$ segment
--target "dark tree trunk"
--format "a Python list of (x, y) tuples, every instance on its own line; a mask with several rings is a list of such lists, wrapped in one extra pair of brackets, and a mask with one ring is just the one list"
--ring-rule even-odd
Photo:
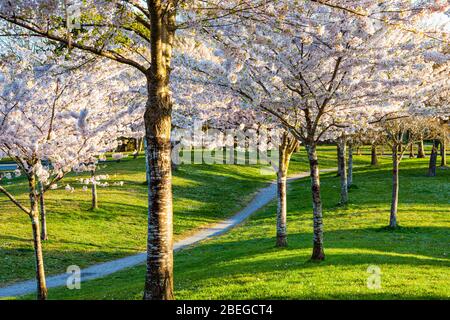
[(340, 204), (344, 205), (348, 203), (348, 192), (347, 175), (347, 171), (345, 158), (346, 152), (346, 143), (345, 139), (341, 139), (338, 143), (338, 170), (340, 174), (340, 186), (341, 190), (340, 195)]
[(425, 158), (426, 156), (424, 146), (424, 142), (425, 141), (421, 140), (417, 143), (418, 145), (418, 149), (417, 158)]
[(447, 166), (447, 162), (446, 147), (446, 140), (445, 138), (441, 140), (440, 144), (441, 162), (441, 167), (443, 167)]
[(43, 256), (42, 247), (38, 205), (39, 201), (36, 191), (36, 180), (33, 175), (29, 180), (29, 196), (31, 209), (30, 211), (30, 215), (32, 227), (33, 238), (33, 242), (35, 254), (36, 275), (37, 285), (37, 300), (46, 300), (48, 295), (45, 276), (45, 272)]
[(436, 175), (437, 160), (438, 154), (438, 142), (436, 141), (433, 142), (432, 150), (430, 158), (429, 165), (428, 176), (433, 177), (437, 176)]
[(92, 183), (91, 190), (92, 198), (91, 209), (97, 209), (98, 207), (98, 202), (97, 187), (97, 183), (95, 179), (95, 172), (93, 169), (91, 172)]
[(48, 240), (47, 226), (46, 217), (46, 210), (45, 199), (44, 190), (42, 182), (39, 182), (39, 193), (40, 191), (39, 198), (40, 211), (41, 221), (41, 240), (46, 241), (44, 240)]
[(399, 146), (395, 145), (392, 149), (393, 172), (392, 181), (392, 198), (390, 214), (390, 222), (389, 226), (392, 228), (396, 228), (398, 224), (397, 217), (398, 202), (399, 188), (399, 158), (398, 156)]
[(337, 163), (338, 161), (337, 166), (338, 170), (337, 171), (336, 176), (341, 176), (341, 170), (342, 164), (340, 162), (342, 159), (340, 155), (343, 152), (339, 149), (342, 147), (338, 144), (340, 143), (336, 143), (337, 150), (336, 148), (337, 154)]
[(325, 258), (323, 243), (323, 229), (322, 206), (320, 190), (320, 178), (318, 160), (316, 149), (316, 145), (313, 144), (306, 147), (308, 154), (309, 163), (310, 167), (311, 185), (312, 196), (313, 204), (313, 251), (311, 259), (314, 260), (324, 260)]
[(371, 165), (374, 166), (378, 165), (377, 147), (375, 144), (374, 144), (372, 144), (371, 149)]
[(347, 187), (350, 188), (352, 186), (353, 182), (353, 145), (351, 144), (349, 144), (348, 153), (348, 166), (347, 183)]

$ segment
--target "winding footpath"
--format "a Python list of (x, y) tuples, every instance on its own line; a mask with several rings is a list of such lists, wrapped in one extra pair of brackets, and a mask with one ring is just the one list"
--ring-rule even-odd
[[(251, 215), (276, 198), (277, 192), (277, 184), (273, 181), (269, 186), (260, 189), (251, 202), (241, 211), (232, 217), (209, 227), (200, 230), (193, 235), (177, 242), (174, 245), (174, 251), (177, 251), (209, 238), (219, 236), (242, 222)], [(94, 265), (81, 270), (81, 282), (101, 278), (119, 271), (128, 268), (138, 265), (146, 261), (146, 252), (107, 262)], [(19, 296), (36, 292), (36, 279), (16, 283), (5, 287), (0, 287), (0, 298)], [(58, 275), (47, 277), (47, 287), (50, 288), (65, 286), (68, 278), (69, 274), (64, 273)], [(308, 177), (310, 172), (304, 172), (288, 178), (288, 182)], [(322, 169), (321, 173), (336, 171), (336, 168), (330, 169)]]

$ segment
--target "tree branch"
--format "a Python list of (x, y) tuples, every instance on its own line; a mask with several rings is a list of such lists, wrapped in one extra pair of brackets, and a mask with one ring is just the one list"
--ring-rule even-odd
[(111, 59), (120, 63), (132, 66), (141, 71), (142, 73), (147, 74), (147, 68), (135, 61), (124, 57), (116, 52), (109, 50), (105, 50), (85, 45), (75, 42), (73, 42), (60, 36), (53, 34), (49, 31), (44, 31), (25, 22), (21, 21), (14, 17), (10, 17), (0, 14), (0, 18), (6, 21), (26, 29), (42, 37), (48, 38), (48, 39), (62, 43), (68, 46), (72, 46), (78, 49), (90, 52), (91, 53)]
[(0, 192), (6, 195), (14, 204), (28, 215), (31, 217), (31, 211), (22, 205), (19, 201), (15, 199), (13, 195), (12, 195), (5, 189), (1, 186), (0, 187)]

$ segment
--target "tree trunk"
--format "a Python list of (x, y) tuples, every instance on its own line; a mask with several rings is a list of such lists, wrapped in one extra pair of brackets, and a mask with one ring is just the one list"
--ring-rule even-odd
[[(171, 159), (171, 163), (172, 171), (174, 171), (178, 170), (178, 163), (179, 159), (178, 155), (179, 154), (175, 155), (175, 159)], [(180, 142), (181, 141), (171, 141), (171, 156), (173, 152), (173, 151), (175, 148)]]
[(434, 141), (433, 143), (432, 150), (429, 163), (429, 167), (428, 176), (433, 177), (437, 176), (436, 175), (436, 168), (437, 164), (438, 150), (437, 141)]
[(145, 184), (148, 184), (149, 180), (149, 176), (150, 168), (149, 168), (148, 145), (146, 139), (144, 139), (144, 147), (145, 159), (146, 173), (146, 177)]
[(151, 66), (147, 73), (148, 99), (144, 116), (144, 122), (146, 131), (147, 153), (149, 171), (148, 176), (148, 217), (147, 264), (143, 299), (148, 300), (169, 300), (174, 299), (173, 286), (173, 216), (172, 193), (171, 148), (171, 128), (172, 120), (171, 116), (173, 104), (169, 87), (172, 52), (175, 34), (176, 9), (173, 2), (164, 3), (160, 0), (148, 0), (151, 31), (150, 37), (151, 49)]
[(409, 158), (413, 158), (415, 157), (414, 148), (414, 143), (411, 143), (410, 145), (410, 149)]
[(444, 137), (441, 141), (440, 145), (441, 161), (441, 167), (443, 167), (447, 166), (446, 146), (446, 140)]
[(33, 175), (29, 180), (29, 188), (30, 192), (29, 194), (31, 210), (30, 215), (32, 227), (33, 237), (33, 242), (35, 254), (36, 275), (37, 285), (37, 300), (46, 300), (48, 296), (45, 276), (45, 272), (43, 256), (42, 248), (41, 235), (38, 204), (39, 200), (35, 189), (36, 187), (36, 181)]
[(340, 182), (341, 190), (340, 195), (341, 199), (340, 200), (340, 204), (344, 205), (348, 203), (348, 192), (347, 175), (347, 171), (345, 158), (346, 152), (346, 140), (344, 139), (339, 139), (338, 146), (338, 167), (340, 174)]
[(426, 156), (424, 147), (424, 143), (423, 140), (420, 140), (418, 143), (418, 151), (417, 158), (425, 158)]
[(142, 150), (143, 139), (141, 138), (137, 138), (135, 139), (136, 141), (136, 153), (134, 155), (134, 159), (138, 158), (140, 154), (140, 153)]
[(39, 198), (40, 211), (41, 221), (41, 240), (46, 241), (44, 240), (48, 240), (47, 226), (46, 217), (46, 211), (44, 189), (42, 182), (39, 182), (39, 189), (40, 193)]
[(377, 148), (378, 147), (374, 144), (372, 144), (371, 149), (371, 165), (374, 166), (378, 165)]
[(92, 197), (92, 201), (91, 210), (96, 209), (98, 208), (98, 204), (97, 187), (97, 183), (95, 179), (95, 171), (93, 170), (91, 171), (92, 183), (91, 189)]
[(233, 143), (232, 154), (233, 164), (236, 165), (238, 164), (238, 156), (239, 154), (237, 149), (238, 147), (238, 138), (236, 134), (233, 138), (234, 142)]
[(227, 145), (227, 137), (226, 132), (227, 131), (223, 132), (222, 141), (223, 146), (222, 149), (222, 154), (223, 160), (222, 164), (226, 164), (228, 163), (227, 160), (229, 157), (229, 155)]
[(316, 149), (316, 144), (311, 144), (313, 145), (306, 146), (308, 154), (308, 158), (310, 167), (311, 186), (313, 205), (313, 251), (311, 259), (314, 260), (324, 260), (325, 258), (323, 243), (323, 228), (322, 207), (320, 189), (320, 176), (319, 172), (318, 159)]
[(336, 148), (337, 154), (337, 159), (338, 163), (337, 168), (338, 168), (336, 176), (341, 176), (341, 170), (342, 164), (340, 163), (341, 159), (340, 154), (343, 152), (339, 149), (342, 147), (338, 144), (340, 143), (336, 143), (337, 149)]
[(169, 96), (161, 95), (159, 91), (153, 93), (150, 98), (145, 117), (148, 161), (149, 165), (149, 212), (147, 258), (147, 269), (145, 285), (144, 300), (164, 300), (173, 299), (173, 264), (172, 211), (171, 152), (170, 134), (171, 128), (171, 112), (172, 104)]
[(353, 182), (353, 145), (351, 144), (349, 144), (348, 155), (348, 165), (347, 184), (347, 188), (349, 188), (352, 186)]
[(392, 228), (396, 228), (398, 224), (397, 219), (398, 198), (399, 188), (399, 165), (398, 150), (399, 146), (395, 145), (392, 149), (393, 172), (392, 181), (392, 198), (390, 214), (390, 222), (389, 226)]
[(284, 133), (282, 138), (282, 142), (280, 146), (279, 153), (279, 166), (277, 174), (277, 193), (278, 197), (277, 210), (277, 235), (276, 246), (281, 247), (287, 247), (287, 199), (286, 195), (287, 183), (287, 174), (290, 156), (288, 148), (288, 138), (286, 133)]

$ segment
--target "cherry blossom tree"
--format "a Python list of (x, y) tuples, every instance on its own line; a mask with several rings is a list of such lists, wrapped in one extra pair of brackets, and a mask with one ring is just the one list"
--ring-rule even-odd
[[(248, 23), (226, 25), (213, 37), (221, 45), (224, 57), (229, 57), (224, 67), (204, 65), (201, 71), (215, 78), (217, 83), (226, 83), (249, 103), (277, 119), (296, 139), (304, 144), (308, 154), (312, 181), (311, 188), (313, 201), (314, 235), (312, 260), (324, 260), (322, 207), (317, 150), (317, 144), (324, 140), (336, 139), (345, 128), (350, 129), (361, 121), (366, 121), (374, 111), (387, 115), (395, 112), (406, 101), (410, 100), (423, 81), (421, 75), (429, 77), (431, 64), (426, 61), (425, 54), (442, 40), (423, 35), (419, 36), (414, 32), (413, 24), (431, 10), (420, 7), (409, 7), (406, 14), (401, 14), (405, 23), (402, 28), (392, 28), (392, 24), (399, 20), (399, 12), (391, 8), (404, 8), (405, 2), (398, 2), (393, 7), (368, 3), (361, 17), (347, 10), (335, 11), (313, 3), (306, 4), (299, 8), (273, 4), (266, 20), (258, 24)], [(342, 178), (343, 194), (347, 190), (345, 173)]]
[[(137, 1), (122, 0), (104, 1), (83, 0), (79, 17), (68, 16), (68, 7), (62, 7), (57, 0), (34, 1), (30, 0), (0, 2), (0, 18), (21, 28), (33, 36), (43, 37), (59, 43), (70, 49), (78, 49), (102, 56), (140, 71), (147, 84), (147, 99), (144, 120), (146, 130), (147, 156), (149, 167), (149, 198), (148, 255), (144, 299), (173, 299), (172, 207), (170, 155), (171, 145), (170, 140), (172, 101), (170, 83), (173, 51), (177, 30), (191, 27), (209, 31), (226, 26), (238, 26), (245, 22), (255, 27), (255, 21), (276, 21), (292, 12), (282, 31), (278, 26), (268, 24), (264, 31), (252, 33), (264, 41), (262, 34), (268, 30), (286, 32), (287, 49), (300, 44), (299, 39), (294, 35), (301, 35), (306, 54), (312, 43), (317, 44), (320, 39), (311, 38), (316, 33), (299, 27), (305, 20), (299, 19), (301, 14), (306, 14), (327, 8), (336, 12), (335, 24), (343, 18), (349, 22), (356, 17), (375, 20), (385, 25), (412, 32), (410, 26), (401, 21), (408, 21), (410, 10), (404, 10), (409, 1), (396, 0), (387, 7), (381, 7), (374, 11), (366, 10), (375, 7), (371, 1), (311, 0), (300, 6), (296, 1), (280, 1), (275, 3), (266, 1), (191, 1), (159, 0)], [(329, 94), (335, 92), (341, 79), (338, 74), (341, 66), (342, 58), (335, 53), (326, 64), (330, 64), (331, 59), (335, 60), (336, 76), (327, 77), (328, 87), (324, 95), (319, 95), (314, 98), (308, 93), (307, 99), (329, 103)], [(321, 233), (321, 212), (320, 199), (315, 196), (316, 230)], [(317, 128), (317, 123), (313, 122), (309, 129), (308, 142), (315, 141), (322, 136)], [(255, 40), (246, 37), (255, 30), (249, 27), (240, 40), (243, 49)], [(312, 163), (317, 163), (314, 148), (307, 144)], [(447, 5), (435, 2), (431, 9), (438, 11)], [(277, 45), (281, 44), (279, 35), (274, 34)], [(317, 257), (323, 258), (322, 250), (317, 249)], [(390, 15), (395, 16), (391, 21), (385, 18)], [(348, 37), (344, 32), (339, 41)], [(318, 191), (317, 178), (314, 189)], [(294, 34), (288, 30), (301, 31)], [(322, 32), (320, 27), (318, 33), (320, 38)], [(269, 55), (262, 60), (268, 62)], [(73, 29), (74, 23), (80, 27)], [(340, 34), (331, 32), (335, 37)], [(317, 236), (317, 243), (322, 242)], [(236, 75), (230, 75), (233, 80)], [(312, 170), (318, 175), (318, 170)], [(238, 36), (239, 32), (232, 34)]]
[(77, 2), (75, 7), (69, 7), (67, 1), (63, 7), (60, 1), (56, 0), (35, 1), (28, 0), (0, 2), (0, 19), (20, 27), (32, 36), (43, 37), (61, 44), (70, 50), (75, 49), (105, 57), (121, 64), (133, 67), (140, 72), (143, 80), (146, 84), (147, 98), (144, 119), (146, 134), (146, 145), (149, 170), (149, 190), (148, 255), (144, 299), (173, 299), (173, 256), (171, 158), (171, 116), (173, 105), (170, 87), (170, 74), (177, 29), (203, 25), (211, 27), (222, 17), (241, 16), (249, 12), (258, 11), (264, 12), (262, 6), (266, 1), (255, 1), (229, 0), (225, 2), (212, 0), (206, 2), (165, 0), (132, 1), (126, 0), (98, 1), (89, 0)]
[[(227, 76), (230, 69), (234, 68), (233, 63), (225, 58), (215, 42), (207, 41), (199, 42), (194, 35), (187, 33), (183, 38), (183, 49), (175, 52), (174, 61), (181, 61), (176, 65), (183, 66), (174, 69), (172, 78), (179, 82), (177, 86), (179, 92), (186, 92), (179, 99), (175, 98), (179, 108), (175, 108), (174, 119), (179, 119), (179, 115), (183, 115), (181, 122), (188, 122), (194, 119), (200, 119), (219, 131), (230, 133), (230, 129), (238, 129), (240, 143), (249, 140), (258, 142), (254, 146), (256, 156), (254, 164), (258, 163), (256, 157), (261, 161), (271, 163), (277, 174), (277, 192), (278, 198), (277, 212), (276, 245), (280, 247), (287, 246), (287, 228), (286, 224), (287, 210), (287, 175), (291, 156), (298, 147), (299, 142), (280, 125), (279, 121), (260, 109), (253, 108), (247, 101), (249, 96), (231, 84)], [(277, 159), (267, 159), (267, 151), (272, 148), (278, 155)], [(232, 153), (236, 144), (232, 139), (237, 137), (231, 132), (231, 141), (228, 145)], [(270, 146), (266, 145), (270, 139)], [(188, 118), (185, 113), (189, 112)]]
[(41, 237), (41, 229), (38, 204), (48, 190), (55, 189), (59, 181), (72, 170), (85, 171), (88, 164), (93, 162), (96, 155), (111, 149), (117, 144), (117, 137), (126, 131), (120, 122), (128, 117), (129, 111), (124, 105), (119, 93), (126, 89), (122, 82), (114, 78), (114, 73), (107, 74), (95, 65), (89, 67), (89, 73), (77, 69), (68, 71), (54, 64), (27, 63), (16, 61), (1, 64), (0, 70), (0, 157), (8, 157), (15, 161), (19, 168), (28, 179), (29, 207), (20, 202), (4, 187), (0, 185), (0, 191), (31, 218), (36, 265), (37, 290), (39, 299), (46, 299), (47, 295)]

